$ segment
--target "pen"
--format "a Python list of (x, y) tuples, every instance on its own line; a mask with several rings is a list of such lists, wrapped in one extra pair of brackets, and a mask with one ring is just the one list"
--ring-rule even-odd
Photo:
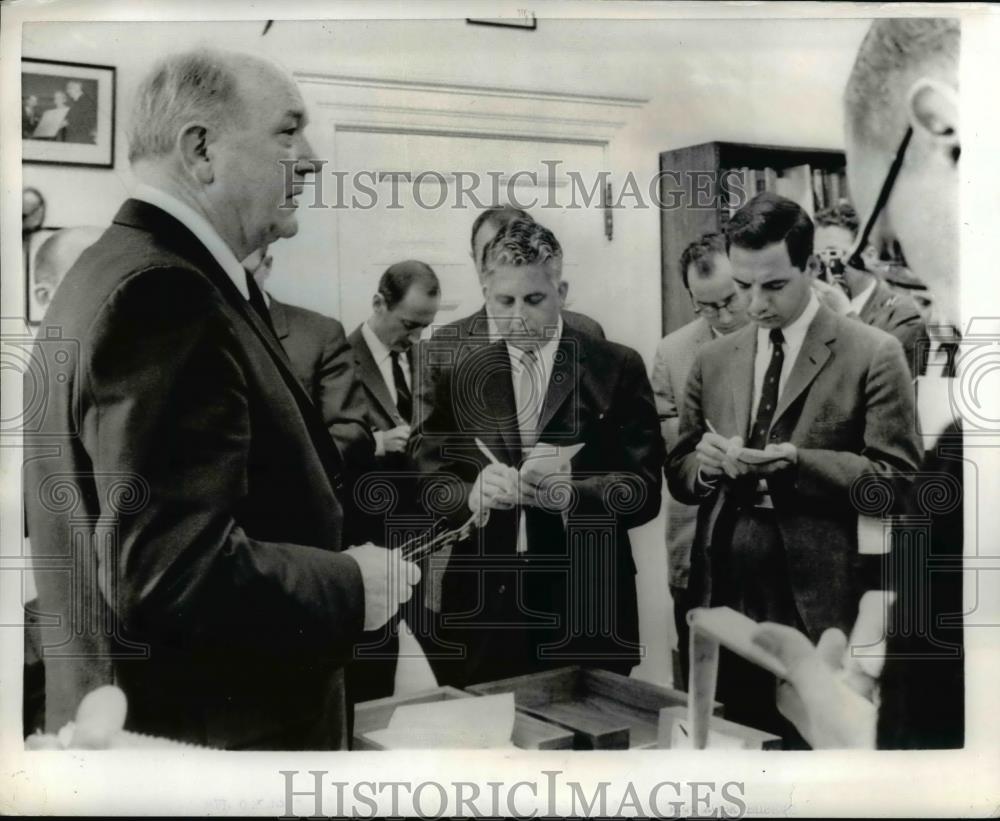
[(711, 422), (705, 417), (705, 423), (709, 431), (717, 435), (719, 434)]
[(499, 460), (495, 456), (483, 442), (480, 438), (476, 437), (475, 439), (475, 443), (478, 448), (487, 458), (492, 464), (501, 464)]

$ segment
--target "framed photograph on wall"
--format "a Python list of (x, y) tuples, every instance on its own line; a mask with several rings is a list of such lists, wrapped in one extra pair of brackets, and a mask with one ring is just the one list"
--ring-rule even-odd
[(114, 163), (115, 87), (115, 67), (25, 58), (22, 62), (21, 93), (22, 159), (27, 162), (112, 168)]
[(41, 322), (55, 289), (57, 283), (39, 281), (37, 275), (37, 267), (36, 260), (39, 250), (48, 238), (61, 229), (57, 227), (43, 227), (33, 232), (26, 237), (24, 243), (25, 299), (25, 319), (29, 325), (36, 326)]

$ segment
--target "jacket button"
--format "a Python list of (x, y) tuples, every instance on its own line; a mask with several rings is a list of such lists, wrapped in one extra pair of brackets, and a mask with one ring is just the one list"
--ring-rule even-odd
[(501, 584), (498, 588), (498, 593), (503, 595), (506, 591), (506, 586), (505, 584)]

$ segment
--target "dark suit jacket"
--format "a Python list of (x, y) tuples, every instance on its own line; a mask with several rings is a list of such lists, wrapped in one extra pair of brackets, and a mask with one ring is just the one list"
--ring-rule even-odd
[(47, 729), (54, 732), (73, 716), (80, 699), (96, 685), (116, 681), (129, 698), (126, 728), (225, 748), (346, 748), (343, 664), (363, 626), (364, 597), (357, 563), (340, 554), (342, 516), (337, 494), (341, 464), (338, 452), (277, 341), (208, 252), (184, 226), (155, 206), (129, 199), (101, 239), (83, 254), (62, 283), (40, 329), (35, 355), (51, 363), (45, 385), (47, 401), (26, 437), (26, 504), (34, 556), (51, 558), (53, 572), (36, 572), (40, 609), (63, 620), (40, 633), (46, 651)]
[(71, 102), (66, 119), (64, 140), (71, 142), (86, 143), (95, 143), (94, 131), (97, 127), (97, 109), (94, 100), (88, 95), (84, 93), (75, 101)]
[[(586, 335), (565, 324), (539, 422), (540, 442), (565, 445), (581, 442), (586, 445), (573, 460), (572, 500), (565, 526), (561, 514), (533, 507), (527, 510), (528, 554), (516, 555), (519, 511), (492, 510), (486, 527), (455, 547), (443, 581), (442, 608), (445, 637), (464, 653), (464, 660), (439, 677), (450, 683), (468, 684), (565, 664), (635, 664), (639, 656), (635, 572), (628, 530), (657, 516), (661, 498), (660, 470), (664, 454), (652, 392), (640, 356), (632, 349)], [(473, 442), (478, 436), (503, 464), (518, 465), (522, 458), (509, 357), (505, 343), (501, 341), (475, 348), (434, 381), (425, 420), (415, 429), (411, 444), (418, 466), (436, 488), (422, 497), (437, 503), (433, 512), (463, 522), (469, 515), (467, 501), (474, 480), (488, 461)]]
[(907, 295), (894, 290), (882, 280), (878, 278), (874, 291), (859, 315), (859, 319), (867, 324), (885, 331), (897, 338), (903, 347), (906, 360), (914, 377), (922, 375), (926, 369), (927, 359), (930, 348), (930, 342), (926, 324), (915, 301)]
[(355, 374), (353, 354), (342, 325), (338, 320), (310, 310), (281, 302), (269, 294), (269, 309), (275, 330), (296, 374), (321, 414), (349, 469), (354, 473), (370, 467), (374, 454), (374, 442), (366, 417), (364, 394)]
[[(862, 581), (857, 545), (858, 482), (864, 477), (877, 477), (883, 493), (901, 501), (908, 490), (920, 458), (910, 377), (899, 342), (887, 334), (821, 307), (811, 325), (779, 399), (769, 437), (774, 442), (791, 442), (798, 450), (798, 467), (768, 480), (787, 559), (794, 598), (809, 635), (815, 642), (825, 628), (835, 626), (849, 632), (856, 616)], [(669, 455), (667, 469), (670, 492), (681, 501), (701, 504), (689, 585), (694, 601), (706, 605), (712, 600), (711, 548), (716, 528), (725, 527), (735, 484), (723, 480), (710, 492), (697, 479), (697, 460), (694, 451), (710, 420), (720, 435), (749, 437), (757, 328), (752, 325), (705, 345), (698, 354), (687, 385), (678, 442)]]
[[(378, 544), (386, 544), (386, 524), (392, 524), (389, 518), (405, 516), (414, 510), (414, 495), (416, 491), (412, 478), (413, 464), (406, 453), (372, 457), (369, 474), (361, 476), (356, 488), (356, 495), (366, 538)], [(386, 431), (412, 421), (401, 417), (359, 326), (347, 337), (357, 383), (362, 417), (369, 430)], [(413, 370), (415, 354), (413, 350), (408, 357), (411, 369), (411, 385), (416, 386)], [(392, 500), (385, 497), (386, 492), (391, 492)]]
[(964, 747), (965, 722), (963, 596), (963, 437), (960, 425), (952, 424), (939, 438), (932, 450), (927, 452), (906, 509), (914, 518), (900, 525), (930, 532), (895, 540), (886, 575), (898, 598), (890, 611), (886, 648), (887, 658), (881, 680), (877, 746), (881, 749), (931, 749)]

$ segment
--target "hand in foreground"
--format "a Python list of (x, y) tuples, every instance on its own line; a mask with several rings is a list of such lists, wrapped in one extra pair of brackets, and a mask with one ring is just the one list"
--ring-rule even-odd
[(493, 509), (507, 510), (514, 507), (517, 500), (518, 470), (511, 466), (490, 462), (480, 473), (473, 485), (468, 498), (468, 506), (474, 513), (481, 513)]
[(412, 587), (420, 582), (421, 572), (417, 565), (402, 558), (400, 550), (390, 550), (368, 543), (348, 548), (344, 553), (356, 561), (360, 569), (363, 581), (365, 604), (364, 631), (377, 630), (386, 624), (397, 612), (401, 604), (409, 600), (412, 595)]
[(698, 464), (702, 474), (706, 478), (720, 477), (724, 474), (734, 478), (742, 472), (740, 466), (735, 463), (734, 454), (743, 444), (742, 438), (737, 436), (728, 439), (714, 432), (706, 431), (695, 448), (695, 452)]
[(411, 429), (410, 425), (403, 424), (386, 431), (375, 431), (374, 436), (376, 443), (376, 451), (384, 453), (402, 453), (406, 451), (407, 443), (410, 435)]
[(857, 679), (843, 669), (847, 639), (841, 630), (831, 628), (823, 634), (818, 645), (814, 647), (805, 635), (791, 627), (773, 623), (761, 624), (753, 638), (754, 643), (781, 660), (787, 671), (787, 679), (779, 682), (777, 692), (777, 707), (814, 749), (838, 749), (842, 748), (875, 749), (877, 710), (874, 703), (856, 691)]
[(815, 278), (812, 283), (813, 289), (821, 303), (838, 314), (846, 315), (852, 312), (850, 299), (841, 287)]
[(796, 465), (798, 456), (796, 446), (788, 442), (781, 443), (770, 443), (763, 449), (764, 453), (778, 458), (757, 464), (746, 464), (742, 462), (744, 474), (761, 477), (767, 477)]
[(542, 508), (549, 511), (560, 512), (564, 510), (571, 504), (573, 495), (569, 482), (572, 474), (569, 461), (563, 462), (551, 470), (551, 462), (543, 459), (529, 460), (524, 463), (519, 474), (520, 504)]

